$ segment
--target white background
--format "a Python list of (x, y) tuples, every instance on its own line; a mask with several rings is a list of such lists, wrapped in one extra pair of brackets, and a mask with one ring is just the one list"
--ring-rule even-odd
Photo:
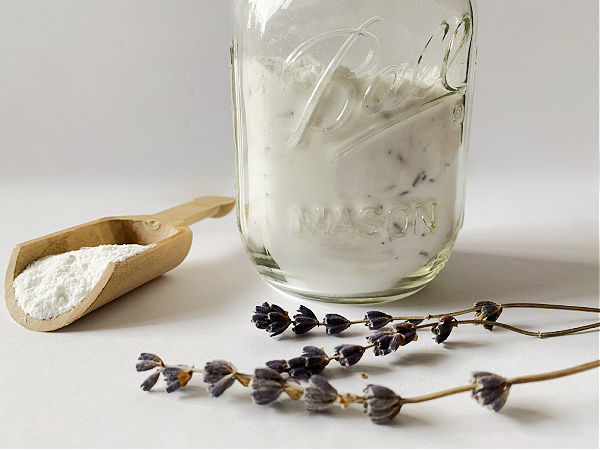
[[(195, 241), (187, 260), (177, 269), (58, 332), (42, 334), (23, 329), (0, 307), (0, 446), (347, 447), (598, 447), (598, 371), (513, 389), (506, 407), (499, 415), (480, 408), (466, 394), (421, 405), (407, 405), (391, 427), (372, 426), (358, 408), (319, 416), (309, 415), (288, 400), (262, 409), (250, 402), (244, 389), (236, 385), (220, 399), (208, 398), (199, 376), (185, 392), (144, 394), (137, 387), (144, 377), (133, 369), (138, 352), (156, 352), (171, 363), (202, 363), (215, 358), (229, 359), (246, 372), (270, 359), (298, 356), (303, 345), (318, 345), (329, 351), (342, 342), (360, 343), (366, 333), (360, 328), (336, 339), (316, 333), (304, 338), (271, 339), (248, 323), (254, 304), (276, 302), (292, 313), (299, 303), (270, 289), (261, 281), (243, 252), (233, 216), (194, 225)], [(200, 195), (233, 195), (235, 175), (230, 105), (228, 4), (222, 0), (0, 0), (0, 266), (4, 270), (14, 244), (107, 215), (153, 213)], [(427, 288), (411, 298), (378, 308), (396, 314), (432, 313), (467, 307), (477, 300), (528, 301), (598, 305), (598, 3), (594, 0), (479, 0), (478, 55), (465, 225), (448, 265)], [(447, 345), (437, 346), (426, 335), (400, 352), (380, 359), (368, 354), (354, 369), (328, 368), (332, 382), (342, 391), (359, 393), (365, 383), (356, 374), (369, 373), (369, 382), (386, 385), (403, 395), (417, 395), (464, 384), (472, 370), (490, 370), (507, 377), (549, 371), (598, 359), (598, 332), (545, 340), (462, 326)], [(502, 318), (535, 331), (574, 326), (596, 319), (593, 315), (509, 311)], [(309, 303), (318, 316), (335, 311), (357, 319), (370, 308)]]

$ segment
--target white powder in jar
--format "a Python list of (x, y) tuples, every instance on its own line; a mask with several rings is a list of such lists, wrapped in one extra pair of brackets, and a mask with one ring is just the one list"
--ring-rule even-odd
[[(266, 271), (275, 266), (283, 273), (289, 286), (302, 293), (325, 292), (331, 296), (343, 297), (356, 293), (375, 293), (395, 289), (406, 281), (421, 277), (439, 261), (444, 261), (462, 222), (463, 177), (465, 150), (463, 143), (465, 90), (449, 91), (439, 82), (427, 87), (413, 81), (413, 74), (408, 69), (403, 76), (402, 88), (390, 95), (390, 77), (383, 80), (369, 72), (358, 75), (341, 65), (332, 74), (327, 89), (319, 100), (315, 100), (309, 122), (300, 120), (312, 100), (312, 95), (325, 67), (307, 57), (288, 67), (280, 60), (259, 57), (244, 60), (243, 97), (246, 124), (247, 168), (240, 202), (249, 205), (239, 220), (249, 248), (258, 262), (273, 258)], [(380, 93), (389, 95), (390, 108), (378, 110), (376, 99)]]
[(33, 318), (44, 320), (53, 318), (73, 308), (81, 302), (98, 282), (110, 263), (121, 262), (156, 245), (154, 244), (147, 245), (129, 244), (116, 245), (102, 245), (95, 247), (84, 247), (78, 250), (44, 257), (30, 264), (15, 278), (13, 284), (17, 301), (23, 311)]

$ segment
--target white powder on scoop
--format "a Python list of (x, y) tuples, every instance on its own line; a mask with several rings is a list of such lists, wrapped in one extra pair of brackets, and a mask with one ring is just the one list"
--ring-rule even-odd
[(154, 244), (144, 246), (136, 244), (124, 244), (122, 245), (102, 245), (95, 247), (85, 247), (78, 250), (44, 257), (30, 264), (15, 279), (13, 284), (17, 301), (24, 312), (37, 319), (51, 319), (71, 309), (81, 302), (98, 282), (105, 271), (109, 263), (123, 261), (154, 246)]

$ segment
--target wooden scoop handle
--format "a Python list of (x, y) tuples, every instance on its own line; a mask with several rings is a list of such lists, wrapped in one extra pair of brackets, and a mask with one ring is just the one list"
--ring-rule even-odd
[(186, 203), (155, 214), (154, 216), (162, 221), (174, 224), (183, 223), (190, 225), (208, 217), (217, 218), (227, 215), (233, 208), (235, 204), (235, 199), (227, 197), (206, 196), (197, 198), (191, 202)]

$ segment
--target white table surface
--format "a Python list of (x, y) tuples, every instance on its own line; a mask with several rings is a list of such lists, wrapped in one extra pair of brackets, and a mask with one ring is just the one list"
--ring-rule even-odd
[[(455, 447), (529, 447), (542, 448), (597, 447), (599, 442), (599, 374), (596, 370), (557, 380), (512, 387), (506, 407), (499, 414), (480, 407), (467, 393), (405, 408), (389, 426), (374, 426), (357, 406), (322, 414), (308, 414), (301, 405), (283, 397), (271, 406), (257, 406), (249, 399), (250, 390), (236, 384), (219, 399), (210, 398), (199, 375), (177, 393), (166, 394), (162, 379), (150, 394), (138, 388), (147, 373), (137, 373), (133, 367), (140, 352), (154, 352), (170, 363), (202, 364), (214, 358), (231, 360), (240, 371), (249, 372), (271, 359), (298, 357), (304, 345), (316, 345), (330, 352), (341, 343), (363, 343), (368, 330), (356, 326), (337, 338), (316, 331), (301, 338), (290, 332), (273, 339), (249, 322), (254, 306), (265, 301), (278, 304), (292, 313), (303, 302), (320, 317), (333, 311), (355, 319), (374, 307), (337, 305), (297, 300), (277, 292), (262, 281), (244, 253), (233, 216), (193, 224), (194, 242), (187, 258), (178, 268), (54, 333), (34, 333), (13, 322), (5, 307), (0, 308), (0, 349), (4, 366), (0, 373), (0, 447), (364, 447), (368, 448)], [(542, 302), (598, 306), (598, 248), (597, 183), (595, 175), (562, 179), (558, 189), (556, 177), (515, 174), (497, 179), (469, 177), (466, 222), (447, 266), (429, 286), (411, 298), (375, 307), (393, 314), (426, 314), (460, 309), (480, 300)], [(384, 385), (407, 397), (467, 384), (471, 370), (486, 370), (510, 377), (556, 370), (599, 359), (598, 331), (543, 340), (496, 329), (491, 333), (479, 327), (460, 326), (445, 344), (436, 345), (425, 330), (418, 341), (382, 358), (367, 353), (358, 365), (345, 369), (333, 362), (324, 373), (340, 392), (360, 393), (367, 382)], [(155, 212), (204, 194), (233, 195), (233, 179), (185, 181), (179, 184), (148, 182), (90, 184), (75, 182), (18, 185), (1, 184), (0, 266), (5, 269), (12, 247), (17, 243), (104, 216)], [(598, 320), (594, 314), (547, 311), (505, 310), (501, 320), (533, 330), (553, 330)], [(363, 372), (369, 375), (368, 381), (358, 377)]]

